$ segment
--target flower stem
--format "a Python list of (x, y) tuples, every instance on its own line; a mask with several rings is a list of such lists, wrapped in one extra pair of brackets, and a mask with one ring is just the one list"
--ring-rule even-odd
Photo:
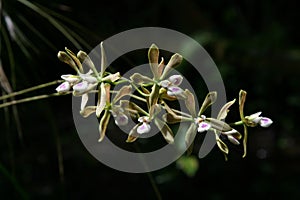
[(239, 121), (232, 123), (228, 124), (231, 126), (235, 126), (242, 125), (244, 124), (242, 120), (240, 121)]
[(15, 92), (5, 95), (1, 96), (0, 99), (1, 100), (2, 100), (13, 97), (19, 95), (30, 92), (36, 90), (43, 88), (63, 82), (63, 80), (56, 80), (51, 82), (50, 82), (39, 85), (29, 88)]
[(18, 100), (14, 100), (6, 103), (0, 104), (0, 108), (2, 108), (13, 105), (17, 104), (22, 103), (38, 100), (47, 98), (56, 96), (60, 96), (68, 94), (71, 94), (71, 92), (68, 92), (63, 94), (59, 93), (55, 93), (47, 95), (40, 95), (32, 97), (30, 97)]

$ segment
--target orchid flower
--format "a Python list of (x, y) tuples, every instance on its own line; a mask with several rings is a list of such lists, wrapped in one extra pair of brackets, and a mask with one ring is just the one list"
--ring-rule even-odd
[(260, 116), (262, 112), (258, 112), (249, 116), (246, 116), (245, 118), (256, 124), (258, 124), (262, 127), (266, 127), (265, 128), (270, 126), (273, 122), (270, 118), (264, 117), (262, 117)]
[(180, 94), (184, 91), (179, 87), (178, 86), (182, 83), (183, 77), (180, 75), (173, 75), (168, 78), (169, 79), (164, 80), (159, 83), (160, 86), (166, 88), (167, 90), (167, 94), (170, 96), (175, 96)]

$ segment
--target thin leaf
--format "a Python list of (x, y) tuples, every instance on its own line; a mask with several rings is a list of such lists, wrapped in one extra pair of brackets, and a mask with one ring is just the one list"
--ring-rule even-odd
[(217, 97), (217, 92), (215, 91), (211, 91), (213, 92), (209, 92), (206, 97), (202, 105), (198, 114), (199, 117), (210, 105), (211, 105), (216, 101)]
[(17, 0), (21, 3), (39, 14), (43, 17), (45, 18), (59, 31), (71, 42), (73, 43), (76, 48), (81, 49), (81, 45), (73, 38), (71, 34), (68, 33), (68, 32), (59, 22), (46, 12), (42, 10), (42, 9), (30, 2), (26, 0)]

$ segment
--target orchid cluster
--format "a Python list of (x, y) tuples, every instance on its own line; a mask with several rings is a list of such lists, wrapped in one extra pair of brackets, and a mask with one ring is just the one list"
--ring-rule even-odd
[[(230, 108), (236, 101), (235, 99), (225, 104), (220, 110), (216, 118), (208, 117), (204, 115), (205, 110), (215, 102), (217, 98), (217, 92), (209, 92), (203, 102), (199, 110), (196, 110), (196, 104), (194, 94), (187, 89), (179, 87), (184, 79), (181, 75), (173, 75), (169, 76), (170, 71), (179, 65), (183, 59), (180, 54), (175, 53), (166, 64), (162, 57), (159, 63), (159, 48), (154, 44), (150, 46), (148, 53), (149, 65), (153, 76), (151, 77), (138, 73), (132, 74), (129, 79), (122, 77), (119, 72), (114, 74), (104, 71), (107, 67), (105, 52), (103, 44), (101, 42), (101, 71), (98, 72), (92, 60), (85, 52), (81, 51), (76, 55), (66, 47), (65, 51), (58, 52), (58, 58), (72, 67), (75, 71), (75, 75), (70, 74), (60, 76), (64, 81), (56, 89), (58, 93), (63, 94), (72, 90), (74, 96), (82, 96), (80, 114), (85, 117), (95, 114), (100, 121), (99, 126), (99, 142), (104, 139), (109, 121), (113, 116), (116, 126), (128, 126), (128, 122), (130, 118), (137, 123), (132, 127), (126, 142), (133, 142), (138, 139), (141, 135), (149, 133), (152, 126), (156, 126), (160, 131), (167, 143), (174, 143), (174, 135), (170, 125), (178, 123), (189, 123), (185, 138), (186, 145), (190, 146), (197, 133), (202, 134), (203, 132), (210, 131), (214, 134), (218, 148), (223, 152), (226, 159), (229, 152), (229, 149), (224, 139), (225, 138), (234, 145), (240, 145), (240, 141), (243, 141), (244, 152), (243, 157), (246, 157), (246, 150), (248, 133), (247, 128), (259, 125), (266, 128), (272, 124), (272, 120), (266, 117), (262, 117), (260, 112), (244, 117), (244, 106), (246, 98), (246, 92), (241, 90), (239, 96), (239, 105), (240, 121), (232, 123), (227, 123), (226, 118)], [(169, 106), (171, 101), (183, 101), (189, 113), (187, 113), (177, 110)], [(87, 106), (88, 96), (89, 93), (98, 93), (97, 105)], [(122, 97), (129, 96), (145, 104), (145, 109), (133, 102)], [(239, 125), (243, 125), (243, 134), (235, 127)], [(114, 90), (115, 85), (124, 84), (118, 91)], [(138, 93), (138, 95), (134, 94), (133, 87)], [(111, 94), (115, 95), (111, 99)], [(164, 109), (165, 113), (161, 114)]]

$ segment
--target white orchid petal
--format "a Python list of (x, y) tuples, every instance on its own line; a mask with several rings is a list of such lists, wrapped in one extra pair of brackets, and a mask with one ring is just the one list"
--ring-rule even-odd
[(85, 108), (88, 101), (88, 94), (87, 93), (82, 95), (81, 106), (81, 111), (85, 109), (83, 108)]
[(137, 128), (137, 133), (142, 134), (150, 132), (151, 128), (149, 124), (145, 123), (141, 123), (143, 124), (141, 125)]
[(198, 132), (201, 132), (199, 133), (204, 132), (210, 129), (211, 127), (211, 125), (205, 122), (201, 122), (200, 124), (199, 122), (198, 128)]
[(56, 91), (60, 93), (69, 91), (70, 89), (70, 83), (66, 81), (67, 82), (64, 82), (57, 87), (56, 90)]
[(69, 74), (65, 75), (63, 75), (60, 77), (64, 80), (68, 81), (70, 83), (75, 83), (79, 81), (80, 80), (78, 76), (73, 75)]
[(168, 80), (173, 84), (173, 85), (178, 86), (182, 83), (183, 77), (180, 75), (173, 75), (171, 76), (170, 76)]
[(168, 87), (167, 95), (168, 94), (170, 96), (175, 96), (180, 94), (184, 91), (179, 87), (175, 86), (172, 86)]
[[(248, 119), (254, 122), (255, 121), (253, 120), (257, 120), (257, 118), (259, 118), (262, 112), (258, 112), (256, 113), (255, 113), (249, 116)], [(256, 123), (258, 122), (255, 122), (255, 124)], [(258, 120), (258, 121), (259, 121), (260, 120)]]
[(88, 72), (87, 74), (80, 74), (80, 76), (83, 80), (88, 82), (89, 83), (93, 84), (98, 82), (97, 78), (93, 76)]
[(240, 143), (236, 138), (231, 135), (227, 135), (228, 140), (233, 144), (237, 145), (241, 144)]
[(160, 82), (160, 86), (166, 88), (171, 84), (170, 81), (166, 80), (164, 80)]
[(236, 133), (238, 133), (238, 131), (234, 129), (232, 129), (232, 130), (224, 132), (221, 133), (225, 135), (230, 135)]
[(259, 123), (261, 127), (265, 127), (265, 128), (270, 126), (273, 122), (270, 118), (264, 117), (262, 117), (260, 121), (259, 122)]
[(81, 93), (86, 91), (89, 85), (88, 82), (84, 81), (81, 82), (73, 86), (73, 90), (78, 92)]
[(143, 122), (144, 117), (139, 117), (138, 120), (139, 122)]

